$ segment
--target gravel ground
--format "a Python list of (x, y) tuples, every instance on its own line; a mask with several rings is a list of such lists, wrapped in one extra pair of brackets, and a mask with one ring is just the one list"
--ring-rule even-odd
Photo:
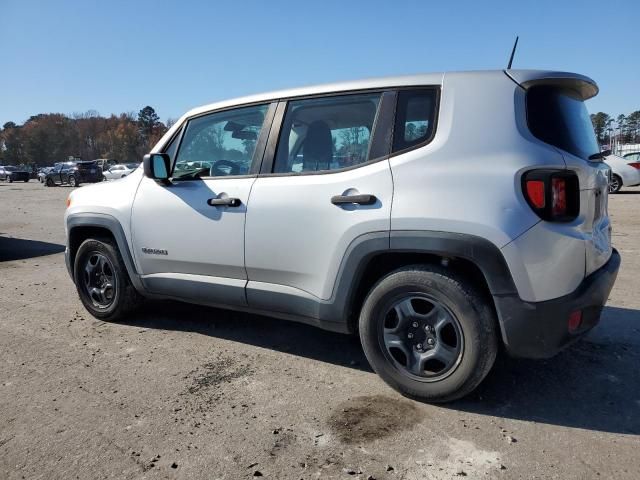
[(500, 358), (486, 381), (470, 397), (446, 406), (434, 406), (406, 400), (387, 387), (371, 370), (356, 339), (284, 321), (176, 303), (153, 303), (121, 325), (97, 321), (84, 311), (63, 263), (64, 235), (62, 218), (68, 187), (45, 188), (33, 181), (26, 184), (0, 184), (0, 479), (138, 478), (238, 479), (260, 477), (279, 479), (350, 478), (371, 479), (519, 478), (640, 478), (640, 299), (639, 295), (640, 189), (629, 189), (610, 198), (615, 244), (623, 256), (623, 266), (600, 325), (583, 340), (550, 361), (528, 361)]

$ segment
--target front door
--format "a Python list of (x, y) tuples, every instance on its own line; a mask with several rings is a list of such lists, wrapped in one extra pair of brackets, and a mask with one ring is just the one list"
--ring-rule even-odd
[(165, 150), (172, 158), (172, 181), (166, 184), (146, 177), (141, 181), (133, 206), (131, 227), (136, 261), (141, 271), (143, 283), (149, 291), (204, 303), (246, 304), (244, 292), (247, 277), (244, 262), (244, 247), (245, 219), (251, 186), (255, 180), (254, 168), (262, 156), (268, 130), (269, 105), (259, 105), (216, 112), (190, 119)]

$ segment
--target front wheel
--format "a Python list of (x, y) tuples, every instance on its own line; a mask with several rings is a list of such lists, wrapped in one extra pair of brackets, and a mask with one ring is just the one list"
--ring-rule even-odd
[(45, 186), (50, 187), (56, 186), (55, 185), (55, 184), (51, 178), (47, 178), (45, 182), (44, 181)]
[(623, 184), (621, 177), (615, 174), (613, 174), (611, 178), (611, 180), (609, 184), (609, 193), (618, 193), (620, 190)]
[(13, 180), (11, 176), (7, 176), (6, 179), (10, 184), (11, 182), (12, 184)]
[(498, 347), (495, 314), (488, 302), (465, 280), (453, 272), (437, 266), (415, 265), (393, 272), (382, 279), (371, 291), (365, 301), (359, 319), (360, 336), (365, 354), (372, 367), (386, 383), (406, 396), (430, 402), (447, 402), (463, 397), (477, 387), (489, 372), (496, 358)]
[(68, 177), (68, 182), (72, 187), (76, 187), (78, 186), (78, 182), (75, 176), (72, 175)]
[(74, 264), (74, 281), (81, 300), (87, 310), (96, 318), (112, 321), (118, 321), (136, 308), (141, 303), (141, 297), (132, 285), (121, 256), (115, 245), (108, 239), (86, 239), (78, 249)]

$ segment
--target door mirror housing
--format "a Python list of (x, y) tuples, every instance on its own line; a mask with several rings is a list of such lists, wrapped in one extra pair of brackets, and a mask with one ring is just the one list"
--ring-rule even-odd
[(146, 176), (153, 179), (162, 180), (166, 180), (169, 178), (170, 170), (170, 158), (168, 154), (164, 153), (152, 153), (144, 156), (143, 163), (145, 177)]

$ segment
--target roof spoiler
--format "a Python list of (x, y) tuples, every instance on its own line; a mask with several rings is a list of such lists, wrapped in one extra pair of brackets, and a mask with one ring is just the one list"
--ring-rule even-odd
[(598, 95), (599, 89), (595, 81), (588, 77), (574, 73), (551, 71), (527, 70), (505, 70), (505, 74), (525, 90), (533, 86), (546, 85), (569, 89), (575, 91), (584, 101)]

